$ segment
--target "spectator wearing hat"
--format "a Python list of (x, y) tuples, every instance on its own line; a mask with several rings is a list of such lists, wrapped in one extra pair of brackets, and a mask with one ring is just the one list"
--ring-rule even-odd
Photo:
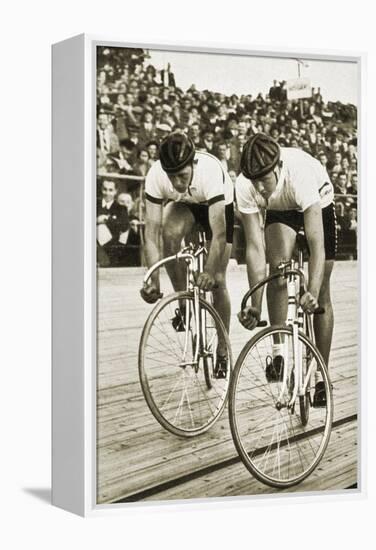
[(153, 113), (147, 110), (143, 114), (139, 132), (139, 138), (141, 142), (145, 144), (152, 140), (156, 138), (156, 131), (155, 126), (153, 120)]
[(140, 139), (139, 132), (140, 134), (140, 126), (138, 123), (130, 125), (128, 127), (129, 140), (134, 144), (135, 148), (134, 153), (134, 157), (136, 157), (137, 153), (137, 152), (140, 148), (144, 146), (144, 144)]
[(172, 127), (166, 123), (160, 123), (156, 125), (156, 132), (157, 140), (160, 142), (171, 133), (172, 129)]
[(161, 124), (166, 124), (172, 128), (170, 129), (173, 129), (175, 125), (175, 120), (172, 111), (172, 109), (167, 103), (162, 105), (162, 113), (160, 121)]

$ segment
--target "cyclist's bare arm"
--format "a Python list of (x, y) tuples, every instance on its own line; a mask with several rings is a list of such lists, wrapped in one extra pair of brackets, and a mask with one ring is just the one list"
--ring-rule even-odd
[[(147, 266), (150, 267), (155, 263), (161, 259), (161, 235), (162, 221), (163, 205), (154, 203), (146, 199), (145, 232), (145, 257)], [(158, 271), (155, 271), (152, 276), (152, 283), (159, 288), (159, 275)]]
[(225, 253), (226, 247), (226, 230), (225, 207), (224, 199), (209, 206), (209, 223), (212, 233), (212, 239), (207, 261), (204, 270), (214, 278), (215, 278), (216, 274), (220, 269), (222, 259)]
[[(241, 217), (245, 234), (246, 242), (246, 261), (249, 286), (251, 287), (266, 277), (266, 261), (263, 231), (260, 224), (260, 219), (258, 213), (247, 214), (241, 213)], [(252, 306), (261, 312), (263, 291), (263, 287), (261, 289), (252, 295)]]
[[(324, 229), (323, 231), (322, 212), (320, 202), (316, 202), (304, 211), (304, 222), (306, 238), (309, 246), (310, 254), (308, 265), (309, 276), (308, 287), (308, 291), (315, 300), (317, 306), (317, 302), (323, 278), (325, 266)], [(314, 307), (313, 302), (311, 307)]]

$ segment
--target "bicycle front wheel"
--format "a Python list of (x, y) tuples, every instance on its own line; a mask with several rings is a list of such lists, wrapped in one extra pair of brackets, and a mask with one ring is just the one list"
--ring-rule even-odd
[[(139, 348), (139, 372), (142, 389), (147, 403), (153, 415), (163, 427), (175, 435), (189, 437), (203, 433), (211, 427), (221, 415), (227, 400), (232, 362), (229, 339), (225, 328), (216, 310), (202, 298), (199, 298), (199, 306), (196, 312), (193, 295), (187, 292), (179, 292), (163, 298), (152, 311), (144, 327)], [(216, 379), (214, 372), (218, 342), (225, 347), (228, 359), (228, 370), (226, 378)], [(172, 321), (180, 311), (181, 321), (178, 325)]]
[[(332, 391), (327, 369), (320, 353), (310, 340), (301, 332), (298, 337), (301, 354), (303, 382), (309, 384), (316, 369), (324, 382), (327, 400), (327, 407), (311, 408), (309, 416), (301, 403), (301, 399), (298, 395), (293, 403), (293, 394), (296, 381), (298, 365), (294, 364), (293, 339), (292, 329), (288, 327), (269, 327), (256, 335), (245, 345), (236, 363), (231, 383), (229, 402), (230, 425), (234, 442), (240, 457), (247, 468), (259, 481), (276, 488), (286, 488), (299, 483), (309, 476), (319, 463), (329, 442), (333, 413)], [(272, 358), (273, 343), (283, 341), (285, 346), (284, 363), (285, 374), (272, 381), (266, 374), (266, 366)], [(311, 389), (305, 385), (305, 393)], [(304, 419), (300, 417), (304, 409)], [(309, 369), (305, 368), (309, 360)]]

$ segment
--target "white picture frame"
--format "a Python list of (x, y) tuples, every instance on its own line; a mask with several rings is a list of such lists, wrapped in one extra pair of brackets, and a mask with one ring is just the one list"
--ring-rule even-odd
[[(365, 128), (364, 101), (365, 53), (356, 53), (253, 49), (250, 45), (243, 48), (214, 44), (190, 45), (162, 44), (134, 44), (87, 35), (79, 35), (54, 45), (52, 49), (52, 155), (53, 275), (52, 430), (52, 501), (54, 505), (82, 516), (119, 511), (119, 507), (126, 509), (136, 504), (100, 505), (96, 503), (96, 325), (96, 230), (95, 213), (96, 203), (95, 106), (96, 46), (140, 47), (180, 51), (245, 55), (348, 61), (358, 64), (359, 107), (358, 114), (361, 190), (359, 197), (360, 212), (365, 204), (364, 143)], [(323, 499), (358, 498), (366, 493), (364, 423), (365, 399), (365, 374), (360, 368), (363, 345), (364, 304), (360, 310), (361, 296), (365, 290), (365, 276), (359, 262), (359, 279), (361, 283), (359, 298), (359, 377), (358, 488), (352, 491), (327, 494), (321, 496), (303, 495), (306, 499), (319, 498)], [(239, 497), (240, 501), (256, 505), (262, 498), (283, 501), (287, 497), (273, 494), (267, 497)], [(362, 257), (362, 240), (358, 241), (360, 260)], [(288, 495), (289, 499), (302, 499), (300, 495)], [(176, 506), (180, 501), (169, 501), (168, 506)]]

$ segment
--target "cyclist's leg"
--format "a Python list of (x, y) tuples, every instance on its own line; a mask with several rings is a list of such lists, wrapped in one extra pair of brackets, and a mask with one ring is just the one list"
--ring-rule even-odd
[(330, 286), (330, 280), (333, 268), (336, 251), (337, 238), (336, 233), (336, 224), (334, 204), (330, 204), (322, 210), (323, 227), (324, 231), (325, 263), (325, 267), (323, 279), (318, 299), (320, 306), (325, 309), (325, 313), (321, 315), (314, 315), (314, 328), (316, 344), (323, 357), (326, 364), (328, 366), (332, 337), (334, 320), (333, 319), (333, 310), (331, 301)]
[[(162, 234), (163, 238), (164, 255), (167, 256), (175, 254), (180, 250), (182, 241), (186, 234), (192, 231), (195, 221), (193, 216), (187, 205), (181, 203), (169, 202), (164, 209), (163, 226)], [(184, 290), (186, 286), (186, 268), (184, 262), (173, 262), (166, 264), (166, 269), (172, 284), (175, 291)]]
[[(276, 272), (279, 264), (283, 261), (289, 261), (293, 253), (296, 240), (296, 231), (291, 227), (282, 223), (272, 223), (265, 228), (266, 254), (267, 260), (270, 266), (270, 274)], [(286, 281), (282, 278), (277, 278), (269, 283), (267, 287), (267, 298), (269, 318), (272, 325), (277, 325), (282, 324), (286, 321), (287, 308)]]
[(330, 286), (330, 279), (334, 264), (334, 260), (326, 260), (323, 281), (321, 287), (318, 301), (321, 307), (325, 308), (325, 313), (321, 315), (314, 315), (314, 328), (316, 345), (321, 353), (326, 364), (328, 367), (331, 346), (334, 320), (333, 319), (333, 310), (331, 301)]
[[(234, 208), (233, 204), (227, 204), (225, 208), (226, 228), (226, 246), (225, 251), (220, 260), (217, 271), (216, 278), (216, 282), (218, 286), (213, 292), (213, 298), (214, 306), (220, 315), (228, 334), (230, 329), (231, 306), (231, 302), (227, 286), (226, 274), (228, 265), (232, 250), (234, 231)], [(226, 344), (224, 340), (219, 339), (218, 350), (218, 355), (226, 355)]]
[[(228, 333), (229, 334), (231, 310), (231, 305), (229, 293), (227, 288), (226, 275), (227, 266), (231, 255), (232, 244), (227, 242), (225, 252), (221, 258), (221, 261), (216, 274), (216, 282), (218, 287), (212, 291), (213, 297), (213, 305), (218, 312), (223, 322)], [(226, 343), (223, 339), (219, 339), (218, 344), (218, 355), (226, 355)]]

